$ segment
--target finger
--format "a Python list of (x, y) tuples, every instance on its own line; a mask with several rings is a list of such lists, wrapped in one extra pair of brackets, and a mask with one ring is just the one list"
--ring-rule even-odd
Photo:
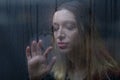
[(48, 71), (50, 71), (55, 63), (56, 61), (56, 56), (54, 56), (49, 64), (46, 69)]
[(35, 41), (33, 41), (31, 45), (31, 55), (33, 56), (37, 55), (37, 42)]
[(27, 60), (30, 60), (31, 59), (30, 48), (28, 45), (26, 49), (26, 54)]
[(42, 53), (41, 49), (42, 45), (42, 40), (39, 40), (37, 46), (37, 55), (41, 55)]
[(51, 46), (47, 48), (43, 55), (46, 57), (47, 57), (48, 53), (51, 51), (53, 47), (51, 47)]

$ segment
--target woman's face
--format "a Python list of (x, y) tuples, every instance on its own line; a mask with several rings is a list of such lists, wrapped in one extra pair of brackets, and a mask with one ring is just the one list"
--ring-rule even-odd
[(56, 12), (55, 13), (53, 17), (53, 27), (55, 40), (57, 44), (57, 46), (58, 46), (60, 51), (65, 53), (71, 50), (72, 43), (73, 45), (75, 40), (75, 39), (79, 38), (74, 36), (78, 35), (78, 30), (77, 25), (74, 14), (68, 10), (64, 9), (62, 10), (60, 10)]

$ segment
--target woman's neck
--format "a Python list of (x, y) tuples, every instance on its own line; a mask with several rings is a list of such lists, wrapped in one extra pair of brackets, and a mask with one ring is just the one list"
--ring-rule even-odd
[[(72, 51), (68, 53), (66, 53), (66, 60), (67, 66), (71, 68), (77, 69), (81, 70), (79, 69), (84, 69), (86, 66), (86, 62), (85, 57), (83, 57), (81, 53), (77, 51), (73, 51), (75, 52)], [(81, 56), (82, 56), (82, 57), (81, 58)]]
[[(81, 58), (79, 58), (79, 54), (78, 56), (74, 54), (78, 54), (79, 53), (74, 53), (76, 52), (72, 53), (65, 53), (69, 55), (65, 56), (67, 57), (66, 61), (67, 59), (66, 64), (67, 62), (66, 66), (67, 64), (67, 72), (68, 76), (70, 79), (71, 80), (83, 80), (85, 78), (86, 74), (86, 69), (84, 61), (82, 62)], [(76, 56), (73, 56), (74, 55)]]
[(67, 70), (68, 78), (70, 78), (70, 80), (83, 80), (85, 78), (86, 74), (86, 68), (81, 66), (77, 66), (79, 65), (73, 63), (69, 60), (68, 59), (66, 66), (67, 64)]

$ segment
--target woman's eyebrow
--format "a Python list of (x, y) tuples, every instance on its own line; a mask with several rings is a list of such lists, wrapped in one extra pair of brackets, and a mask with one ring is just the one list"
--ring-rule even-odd
[(75, 26), (75, 22), (73, 21), (66, 21), (64, 22), (62, 23), (64, 24), (68, 24), (66, 23), (74, 24)]

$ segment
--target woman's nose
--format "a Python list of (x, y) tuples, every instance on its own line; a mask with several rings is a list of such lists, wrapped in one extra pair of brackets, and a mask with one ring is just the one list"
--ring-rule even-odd
[(61, 27), (58, 31), (58, 38), (61, 40), (63, 40), (65, 37), (64, 29), (62, 28)]

